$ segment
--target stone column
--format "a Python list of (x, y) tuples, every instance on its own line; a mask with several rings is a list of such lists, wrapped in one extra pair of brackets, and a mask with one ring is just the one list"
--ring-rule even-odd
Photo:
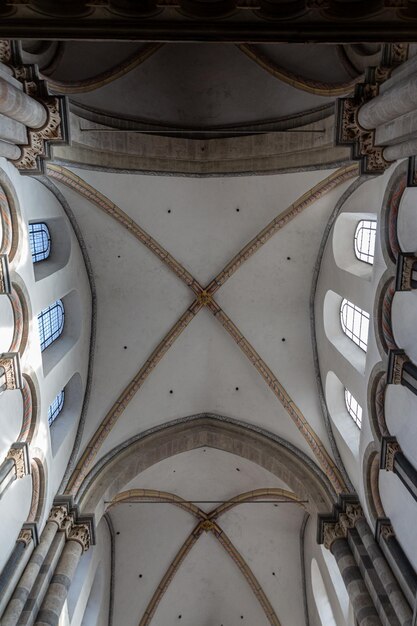
[(67, 518), (67, 509), (63, 506), (53, 507), (48, 521), (42, 533), (39, 544), (33, 553), (8, 605), (1, 621), (1, 626), (16, 626), (25, 605), (27, 599), (37, 578), (53, 540), (58, 530), (64, 528)]
[(18, 537), (14, 548), (9, 558), (0, 575), (0, 615), (1, 615), (12, 593), (14, 586), (17, 582), (34, 548), (35, 542), (37, 538), (36, 533), (36, 526), (33, 524), (24, 525)]
[(22, 123), (30, 128), (38, 129), (45, 125), (48, 118), (48, 114), (46, 108), (39, 102), (30, 96), (15, 87), (0, 76), (0, 112), (10, 118)]
[(72, 528), (58, 564), (35, 622), (35, 626), (58, 626), (60, 615), (66, 599), (74, 574), (83, 551), (88, 549), (90, 541), (90, 530), (88, 524), (76, 524)]

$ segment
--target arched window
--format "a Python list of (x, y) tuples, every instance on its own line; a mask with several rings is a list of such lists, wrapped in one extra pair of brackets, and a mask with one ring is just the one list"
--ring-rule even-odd
[(35, 263), (46, 259), (49, 257), (51, 250), (51, 239), (49, 230), (46, 224), (42, 222), (37, 223), (29, 223), (29, 239), (32, 256), (32, 261)]
[(50, 427), (62, 410), (64, 403), (65, 398), (64, 389), (58, 393), (58, 394), (49, 407), (48, 412), (48, 422)]
[(349, 390), (345, 388), (345, 402), (347, 410), (349, 414), (358, 428), (360, 429), (362, 424), (362, 408), (354, 397)]
[(351, 302), (346, 299), (343, 299), (340, 308), (340, 320), (343, 332), (366, 353), (367, 348), (369, 325), (369, 314)]
[(355, 232), (354, 239), (354, 249), (356, 257), (360, 260), (372, 265), (374, 262), (374, 255), (376, 239), (376, 234), (377, 222), (374, 220), (362, 220), (358, 222)]
[(57, 300), (56, 302), (40, 312), (38, 315), (38, 320), (40, 337), (41, 351), (43, 351), (59, 337), (63, 330), (64, 326), (64, 307), (61, 300)]

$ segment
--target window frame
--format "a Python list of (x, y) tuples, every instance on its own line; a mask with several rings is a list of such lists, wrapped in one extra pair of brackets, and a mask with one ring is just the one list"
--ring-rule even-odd
[[(340, 305), (339, 316), (341, 327), (344, 334), (354, 343), (366, 353), (368, 345), (370, 315), (365, 311), (350, 301), (346, 298), (343, 298)], [(352, 327), (349, 327), (348, 323), (348, 315), (344, 313), (347, 309), (351, 309), (353, 311), (352, 320)], [(367, 329), (366, 340), (363, 338), (362, 329), (364, 319), (367, 323)], [(359, 315), (360, 319), (359, 326), (359, 333), (356, 332), (355, 325), (355, 319), (357, 320)]]
[(362, 407), (358, 402), (351, 392), (345, 387), (344, 392), (345, 405), (348, 413), (355, 424), (361, 431), (362, 423), (362, 417), (363, 411)]
[[(45, 222), (31, 222), (28, 229), (29, 235), (29, 243), (32, 257), (32, 261), (34, 264), (46, 260), (50, 257), (52, 241), (49, 228)], [(43, 244), (46, 238), (46, 249), (44, 244), (40, 250), (37, 249), (37, 242), (41, 239)], [(40, 235), (40, 237), (36, 237), (36, 235)], [(36, 230), (34, 229), (40, 227)]]
[(65, 391), (66, 390), (62, 389), (53, 400), (48, 409), (48, 422), (49, 426), (53, 426), (52, 425), (62, 411), (64, 405), (65, 399)]
[[(59, 338), (63, 331), (65, 322), (65, 310), (62, 301), (60, 298), (37, 314), (40, 340), (41, 353), (55, 341)], [(56, 318), (54, 318), (55, 311), (59, 311), (61, 312), (56, 314)]]
[[(354, 252), (357, 259), (370, 265), (374, 265), (376, 238), (377, 224), (377, 220), (368, 220), (362, 219), (357, 224), (354, 235)], [(371, 233), (368, 238), (367, 250), (363, 249), (363, 243), (364, 239), (363, 234), (365, 232)]]

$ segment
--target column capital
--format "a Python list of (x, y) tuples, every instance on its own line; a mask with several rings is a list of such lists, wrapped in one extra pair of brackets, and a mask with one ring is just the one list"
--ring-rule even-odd
[(403, 368), (405, 364), (409, 359), (403, 350), (389, 350), (388, 358), (387, 379), (387, 384), (402, 384), (402, 378)]
[(324, 522), (322, 532), (323, 536), (323, 540), (322, 542), (325, 548), (330, 550), (333, 543), (338, 539), (347, 539), (347, 529), (342, 523), (338, 522)]
[(18, 442), (13, 444), (12, 445), (7, 454), (6, 459), (10, 459), (14, 461), (15, 465), (16, 478), (18, 479), (22, 478), (30, 473), (30, 465), (28, 449), (28, 444), (25, 442)]
[(395, 287), (396, 291), (409, 291), (413, 289), (413, 270), (415, 271), (417, 264), (417, 257), (412, 253), (406, 253), (400, 252), (397, 257), (396, 278)]
[(3, 368), (5, 379), (5, 386), (6, 390), (22, 389), (23, 383), (20, 365), (20, 356), (18, 352), (0, 353), (0, 377), (2, 374), (1, 368)]
[(380, 469), (384, 469), (388, 471), (394, 471), (394, 463), (395, 457), (397, 453), (401, 452), (400, 445), (395, 437), (390, 436), (388, 437), (383, 437), (381, 445)]
[(323, 544), (327, 549), (331, 549), (333, 542), (341, 538), (347, 539), (349, 530), (353, 529), (358, 521), (364, 518), (363, 510), (357, 498), (349, 494), (340, 496), (338, 503), (334, 506), (332, 514), (322, 515), (318, 515), (318, 529), (317, 540), (319, 544)]
[(78, 542), (81, 546), (84, 552), (88, 550), (91, 544), (90, 524), (86, 523), (75, 523), (72, 527), (68, 535), (68, 541), (74, 541)]

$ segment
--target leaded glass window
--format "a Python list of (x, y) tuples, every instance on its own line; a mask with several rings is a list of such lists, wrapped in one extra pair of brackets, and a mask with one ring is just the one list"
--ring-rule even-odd
[(357, 225), (354, 237), (354, 248), (356, 257), (360, 260), (372, 265), (374, 262), (374, 255), (376, 239), (376, 234), (377, 222), (373, 220), (360, 220)]
[(35, 263), (46, 259), (49, 257), (51, 250), (51, 239), (49, 230), (46, 224), (42, 222), (37, 223), (29, 223), (29, 240), (33, 262)]
[(57, 300), (57, 301), (42, 311), (38, 315), (38, 319), (40, 339), (41, 349), (43, 351), (59, 337), (63, 330), (64, 324), (64, 307), (61, 300)]
[(362, 423), (362, 408), (354, 397), (349, 390), (345, 388), (345, 402), (347, 410), (349, 414), (355, 423), (360, 430)]
[(64, 403), (65, 398), (64, 389), (57, 394), (57, 395), (49, 407), (48, 412), (48, 422), (50, 427), (54, 421), (62, 410)]
[(343, 298), (340, 309), (340, 320), (343, 331), (347, 336), (363, 350), (366, 352), (367, 348), (369, 327), (369, 314), (351, 302)]

